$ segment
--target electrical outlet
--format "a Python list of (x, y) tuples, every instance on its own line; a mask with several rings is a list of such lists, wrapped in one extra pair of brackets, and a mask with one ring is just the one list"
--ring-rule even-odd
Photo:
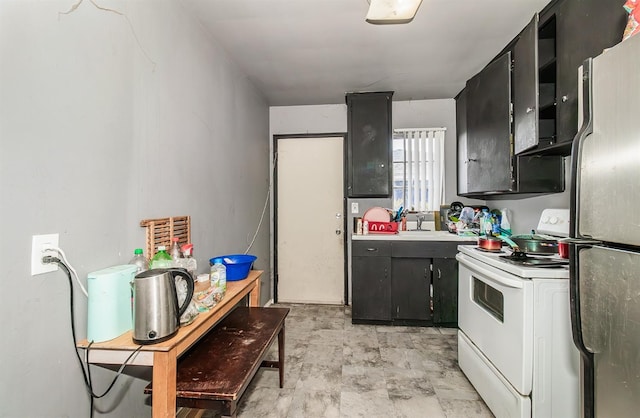
[(42, 258), (47, 255), (54, 256), (58, 256), (57, 251), (47, 250), (44, 249), (48, 247), (58, 247), (59, 239), (59, 234), (36, 235), (32, 236), (31, 272), (32, 276), (45, 273), (57, 271), (59, 266), (55, 263), (49, 263), (45, 264), (42, 262)]
[(359, 212), (359, 203), (357, 202), (352, 202), (351, 205), (351, 213), (354, 214), (358, 214)]

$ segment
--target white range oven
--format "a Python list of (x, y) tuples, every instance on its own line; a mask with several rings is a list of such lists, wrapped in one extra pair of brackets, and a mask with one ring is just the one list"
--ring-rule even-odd
[[(508, 258), (512, 251), (504, 249), (499, 252), (487, 252), (473, 246), (460, 246), (457, 258), (459, 262), (458, 341), (458, 361), (462, 370), (497, 418), (570, 418), (579, 416), (579, 354), (572, 340), (569, 303), (569, 269), (557, 255), (543, 256), (514, 260)], [(542, 214), (537, 232), (561, 237), (568, 235), (569, 215), (567, 210), (547, 209)]]

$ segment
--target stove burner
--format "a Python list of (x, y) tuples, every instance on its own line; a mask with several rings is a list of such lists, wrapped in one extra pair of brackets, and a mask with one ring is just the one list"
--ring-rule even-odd
[(523, 252), (517, 251), (519, 252), (514, 252), (510, 255), (506, 256), (500, 256), (500, 258), (507, 262), (514, 264), (527, 266), (540, 267), (561, 267), (569, 264), (569, 260), (563, 259), (558, 259), (543, 257), (532, 257)]
[(503, 250), (499, 249), (487, 249), (479, 247), (473, 247), (475, 250), (483, 252), (494, 253), (505, 253)]

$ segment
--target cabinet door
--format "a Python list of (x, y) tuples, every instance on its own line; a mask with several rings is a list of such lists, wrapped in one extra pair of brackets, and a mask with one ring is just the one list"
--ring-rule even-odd
[(565, 0), (559, 4), (556, 14), (557, 26), (557, 68), (558, 79), (557, 100), (558, 108), (557, 133), (559, 142), (572, 141), (578, 129), (578, 106), (577, 99), (578, 83), (577, 76), (578, 68), (586, 58), (598, 55), (605, 49), (614, 45), (621, 41), (627, 16), (622, 6), (624, 2), (619, 0)]
[(438, 324), (457, 325), (458, 298), (458, 264), (456, 258), (437, 258), (433, 260), (433, 320), (434, 324)]
[(468, 159), (469, 161), (467, 145), (467, 91), (466, 88), (456, 97), (456, 112), (457, 152), (457, 194), (462, 195), (469, 193), (468, 180)]
[(431, 320), (430, 284), (431, 280), (431, 259), (407, 258), (392, 258), (391, 290), (392, 308), (391, 314), (394, 319), (425, 320)]
[(388, 197), (391, 193), (392, 137), (391, 100), (393, 92), (381, 92), (377, 93), (347, 93), (348, 118), (347, 183), (347, 191), (348, 197)]
[(537, 13), (520, 35), (514, 47), (513, 81), (514, 147), (514, 154), (530, 149), (538, 144), (538, 55), (537, 51), (538, 39), (538, 17)]
[(390, 312), (391, 302), (391, 293), (390, 289), (391, 283), (391, 266), (390, 247), (388, 242), (352, 241), (352, 320), (381, 320), (388, 321), (392, 318)]
[(514, 183), (512, 168), (510, 95), (511, 89), (510, 73), (511, 59), (511, 53), (508, 52), (490, 64), (478, 74), (467, 82), (467, 169), (468, 193), (496, 192), (513, 191)]

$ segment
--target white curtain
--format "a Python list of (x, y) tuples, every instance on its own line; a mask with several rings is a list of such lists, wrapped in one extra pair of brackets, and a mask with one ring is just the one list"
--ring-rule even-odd
[(437, 211), (444, 200), (444, 140), (446, 128), (420, 128), (418, 129), (398, 129), (393, 131), (403, 136), (405, 153), (405, 170), (406, 200), (408, 207), (421, 211)]

